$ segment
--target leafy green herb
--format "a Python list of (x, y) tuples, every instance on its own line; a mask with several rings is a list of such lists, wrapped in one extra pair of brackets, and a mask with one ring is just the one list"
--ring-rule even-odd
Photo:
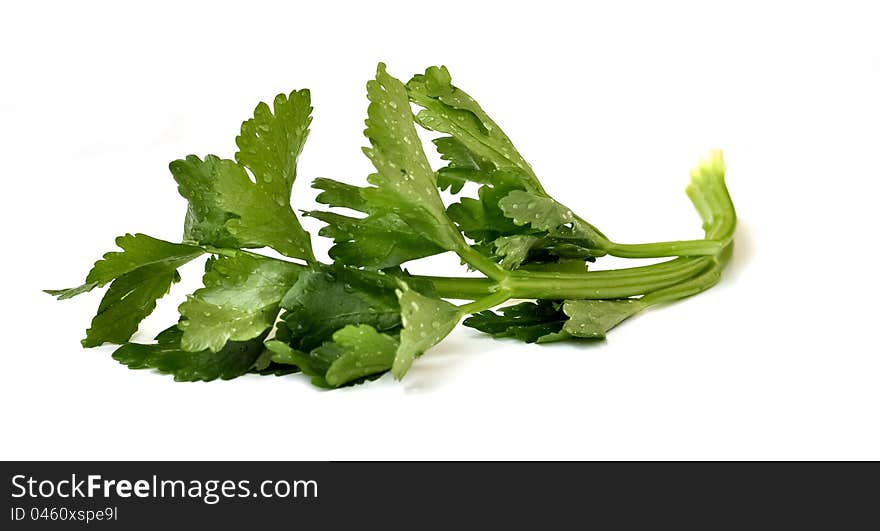
[(143, 234), (127, 234), (116, 238), (116, 244), (124, 251), (108, 253), (95, 263), (84, 284), (78, 287), (60, 290), (46, 290), (50, 294), (62, 300), (90, 291), (96, 287), (112, 282), (107, 292), (103, 298), (82, 343), (86, 347), (94, 347), (106, 343), (124, 343), (137, 331), (139, 323), (155, 309), (156, 301), (167, 293), (172, 283), (180, 280), (176, 269), (204, 253), (200, 247), (163, 241)]
[(645, 307), (644, 303), (637, 299), (624, 299), (620, 300), (578, 300), (566, 301), (563, 307), (564, 313), (570, 317), (563, 327), (563, 331), (575, 337), (598, 339), (603, 339), (609, 330), (624, 320), (638, 312)]
[(291, 191), (296, 175), (297, 160), (306, 139), (311, 118), (310, 93), (306, 90), (277, 95), (274, 102), (274, 115), (266, 103), (259, 103), (254, 112), (254, 117), (242, 124), (241, 133), (236, 140), (240, 150), (236, 155), (236, 161), (226, 160), (210, 155), (202, 161), (194, 156), (172, 162), (170, 168), (179, 185), (180, 193), (190, 201), (185, 228), (185, 237), (206, 245), (239, 247), (233, 241), (247, 242), (247, 247), (270, 247), (289, 257), (315, 262), (308, 233), (304, 231), (290, 206)]
[(400, 334), (400, 344), (397, 350), (392, 369), (394, 376), (399, 379), (403, 377), (409, 369), (416, 357), (420, 355), (447, 336), (457, 324), (462, 315), (462, 310), (446, 301), (424, 296), (404, 285), (397, 293), (401, 311), (401, 317), (403, 328)]
[(378, 332), (372, 327), (368, 325), (349, 325), (333, 333), (333, 343), (342, 349), (341, 353), (329, 367), (325, 376), (326, 381), (334, 387), (358, 380), (365, 377), (386, 372), (391, 368), (398, 350), (398, 341), (392, 336)]
[[(418, 122), (428, 129), (450, 134), (455, 141), (456, 155), (451, 155), (450, 150), (446, 149), (447, 158), (452, 161), (452, 167), (465, 156), (465, 150), (471, 153), (469, 159), (485, 161), (481, 167), (491, 166), (498, 170), (517, 169), (525, 176), (524, 183), (528, 190), (543, 190), (531, 167), (521, 156), (505, 133), (482, 109), (476, 101), (463, 91), (451, 84), (451, 76), (445, 67), (429, 67), (423, 75), (415, 75), (407, 85), (411, 100), (424, 108), (418, 115)], [(444, 145), (449, 146), (452, 141), (446, 140)]]
[[(314, 180), (318, 202), (329, 208), (304, 213), (326, 224), (318, 234), (333, 239), (330, 264), (320, 262), (291, 204), (291, 192), (311, 120), (311, 101), (307, 89), (278, 95), (271, 106), (261, 103), (242, 125), (234, 159), (190, 155), (169, 164), (180, 193), (188, 201), (182, 243), (172, 243), (141, 234), (118, 237), (118, 250), (97, 261), (81, 286), (47, 292), (63, 300), (109, 284), (82, 345), (121, 343), (112, 357), (131, 368), (153, 368), (180, 381), (227, 379), (240, 376), (301, 373), (322, 389), (367, 382), (389, 372), (400, 380), (423, 353), (444, 339), (459, 322), (497, 338), (511, 338), (530, 343), (603, 339), (612, 328), (643, 309), (700, 293), (717, 283), (732, 254), (736, 215), (724, 182), (726, 168), (720, 152), (713, 152), (693, 170), (687, 192), (703, 222), (704, 239), (630, 244), (616, 243), (545, 191), (535, 172), (500, 127), (472, 97), (454, 85), (446, 67), (431, 67), (404, 84), (379, 65), (375, 79), (367, 83), (368, 108), (365, 133), (369, 146), (363, 149), (376, 170), (362, 187), (325, 178)], [(180, 319), (149, 344), (129, 342), (141, 322), (179, 278), (178, 268), (203, 254), (209, 254), (202, 283), (180, 306)], [(410, 261), (450, 252), (479, 276), (414, 276), (401, 268)], [(677, 257), (654, 265), (588, 272), (586, 264), (606, 255), (628, 258)], [(436, 170), (430, 166), (415, 125), (442, 134), (433, 142), (445, 166)], [(445, 206), (440, 191), (458, 194), (457, 202)], [(272, 248), (284, 258), (261, 255), (260, 248)], [(476, 184), (476, 197), (465, 195), (467, 182)], [(513, 298), (526, 301), (493, 310)]]
[(372, 214), (362, 218), (351, 217), (332, 212), (315, 211), (307, 214), (328, 224), (320, 230), (319, 235), (334, 239), (335, 244), (329, 252), (331, 258), (345, 264), (379, 269), (383, 269), (396, 266), (412, 260), (442, 253), (444, 249), (418, 234), (396, 214), (392, 212)]
[(176, 270), (159, 264), (153, 264), (138, 268), (115, 279), (103, 298), (82, 343), (86, 347), (98, 346), (106, 342), (115, 343), (124, 343), (137, 331), (139, 323), (154, 310), (158, 299), (167, 294), (172, 283), (177, 282), (180, 278)]
[(116, 243), (124, 252), (107, 252), (101, 260), (97, 261), (87, 276), (85, 283), (78, 287), (59, 290), (46, 290), (46, 292), (62, 300), (90, 291), (96, 287), (102, 286), (116, 279), (143, 267), (153, 265), (159, 266), (163, 270), (175, 270), (182, 265), (199, 256), (204, 252), (201, 248), (189, 245), (166, 242), (143, 234), (127, 234), (117, 238)]
[(324, 388), (329, 388), (330, 386), (324, 378), (325, 369), (319, 369), (308, 353), (305, 353), (292, 348), (287, 343), (277, 340), (271, 340), (266, 342), (265, 346), (271, 353), (270, 360), (275, 363), (288, 365), (297, 367), (302, 373), (310, 377), (313, 385)]
[(179, 308), (182, 319), (178, 326), (183, 330), (182, 347), (190, 352), (208, 349), (215, 352), (221, 350), (228, 341), (245, 341), (260, 335), (275, 324), (281, 299), (294, 283), (300, 273), (299, 269), (287, 263), (247, 254), (240, 254), (233, 257), (221, 256), (208, 262), (207, 270), (203, 279), (205, 287), (197, 290)]
[(235, 248), (247, 246), (229, 232), (226, 223), (237, 216), (223, 208), (217, 186), (218, 176), (233, 173), (239, 169), (234, 161), (221, 159), (213, 155), (209, 155), (203, 160), (195, 155), (189, 155), (184, 159), (172, 161), (168, 167), (179, 186), (179, 193), (189, 201), (184, 226), (184, 240), (206, 245), (221, 247)]
[(467, 182), (488, 183), (494, 167), (491, 162), (469, 151), (463, 143), (452, 137), (441, 137), (433, 141), (442, 160), (448, 161), (448, 165), (437, 172), (438, 187), (442, 190), (447, 190), (455, 194), (459, 193)]
[(324, 266), (320, 270), (302, 272), (297, 281), (284, 296), (281, 306), (286, 310), (279, 325), (286, 341), (294, 347), (303, 351), (310, 351), (331, 338), (334, 332), (348, 325), (369, 325), (382, 332), (398, 330), (401, 322), (399, 305), (394, 291), (397, 281), (391, 276), (381, 273), (372, 273), (339, 266)]
[(207, 350), (193, 352), (182, 349), (180, 343), (183, 333), (178, 327), (174, 326), (157, 335), (155, 344), (128, 343), (114, 351), (113, 358), (132, 369), (152, 368), (164, 373), (173, 375), (176, 381), (209, 381), (219, 379), (228, 380), (245, 374), (253, 368), (256, 361), (264, 350), (263, 337), (258, 337), (245, 342), (229, 342), (221, 350), (214, 352)]
[(539, 300), (535, 302), (525, 302), (515, 305), (501, 308), (497, 313), (490, 310), (479, 312), (466, 319), (463, 324), (498, 338), (512, 337), (528, 343), (543, 342), (561, 339), (560, 332), (568, 318), (562, 310), (562, 303), (558, 301)]
[(447, 250), (455, 250), (464, 245), (464, 241), (452, 222), (448, 218), (438, 190), (434, 172), (429, 165), (414, 126), (406, 90), (401, 82), (387, 74), (384, 64), (379, 64), (376, 79), (367, 83), (369, 102), (366, 134), (372, 146), (363, 150), (378, 171), (368, 177), (368, 181), (377, 187), (363, 190), (361, 194), (369, 204), (396, 214), (421, 235)]

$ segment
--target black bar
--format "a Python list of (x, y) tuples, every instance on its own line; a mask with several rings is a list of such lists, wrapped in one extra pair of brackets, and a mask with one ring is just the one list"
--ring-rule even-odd
[[(788, 526), (797, 521), (833, 523), (833, 528), (862, 529), (867, 521), (877, 525), (878, 463), (771, 463), (449, 462), (4, 462), (0, 463), (6, 504), (0, 529), (65, 529), (80, 528), (125, 529), (218, 525), (220, 529), (307, 528), (332, 529), (353, 525), (368, 529), (427, 528), (473, 529), (479, 525), (545, 529), (582, 528), (605, 522), (600, 528), (626, 529), (662, 526), (715, 528), (720, 525)], [(82, 519), (107, 508), (103, 519), (85, 523)], [(61, 497), (71, 486), (63, 479), (79, 486), (75, 497)], [(88, 497), (89, 476), (97, 476), (95, 488)], [(31, 491), (41, 493), (48, 497), (31, 497)]]

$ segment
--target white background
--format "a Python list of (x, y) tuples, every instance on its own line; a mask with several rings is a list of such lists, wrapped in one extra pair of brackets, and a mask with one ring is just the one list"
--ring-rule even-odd
[[(217, 2), (130, 5), (117, 2), (6, 3), (0, 10), (0, 144), (2, 151), (2, 352), (0, 356), (1, 459), (880, 459), (880, 360), (877, 353), (878, 195), (880, 132), (880, 19), (867, 2), (702, 3), (446, 2), (246, 2), (236, 9)], [(537, 346), (489, 339), (462, 327), (420, 360), (402, 383), (385, 376), (376, 383), (330, 392), (315, 390), (301, 377), (246, 377), (227, 382), (184, 384), (148, 371), (131, 371), (111, 359), (112, 346), (83, 351), (78, 343), (100, 299), (97, 293), (58, 303), (39, 290), (76, 285), (118, 234), (137, 231), (172, 240), (180, 237), (184, 208), (166, 164), (191, 153), (232, 157), (238, 126), (259, 101), (298, 87), (312, 88), (315, 118), (294, 191), (295, 207), (312, 207), (311, 179), (322, 175), (360, 184), (371, 168), (359, 151), (366, 107), (364, 85), (381, 59), (402, 80), (432, 64), (447, 64), (456, 83), (477, 98), (508, 133), (552, 193), (620, 242), (700, 237), (700, 223), (683, 192), (691, 166), (710, 148), (725, 148), (729, 186), (740, 217), (734, 260), (719, 287), (692, 299), (646, 312), (617, 328), (602, 344)], [(200, 263), (183, 268), (184, 279), (135, 336), (145, 341), (175, 318), (175, 307), (199, 280)], [(441, 260), (441, 265), (419, 264), (417, 272), (450, 272), (456, 260)]]

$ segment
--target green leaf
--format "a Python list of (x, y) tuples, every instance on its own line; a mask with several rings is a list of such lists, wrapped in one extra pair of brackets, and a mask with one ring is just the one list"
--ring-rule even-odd
[(644, 308), (644, 304), (636, 299), (624, 299), (620, 300), (570, 300), (563, 303), (558, 301), (540, 300), (534, 303), (526, 302), (502, 308), (496, 312), (488, 310), (477, 313), (466, 319), (463, 324), (498, 338), (513, 337), (529, 343), (535, 342), (544, 343), (566, 339), (572, 337), (598, 339), (604, 338), (607, 331)]
[(331, 212), (312, 211), (306, 214), (328, 224), (320, 230), (319, 235), (334, 239), (335, 244), (329, 251), (330, 258), (345, 264), (380, 269), (391, 267), (416, 259), (441, 253), (445, 250), (415, 232), (395, 213), (372, 214), (362, 218), (349, 217)]
[(86, 283), (73, 288), (59, 289), (55, 290), (51, 289), (42, 290), (46, 293), (55, 297), (59, 300), (68, 299), (84, 293), (87, 293), (99, 285), (96, 283)]
[(581, 240), (584, 247), (601, 249), (600, 242), (605, 240), (604, 236), (587, 223), (575, 216), (572, 211), (552, 198), (542, 194), (515, 189), (499, 200), (498, 204), (505, 216), (512, 220), (518, 226), (528, 225), (537, 230), (544, 231), (553, 236), (563, 238)]
[(218, 175), (237, 172), (237, 165), (234, 161), (221, 159), (213, 155), (207, 155), (204, 160), (194, 155), (189, 155), (184, 159), (171, 162), (169, 168), (178, 186), (179, 193), (189, 202), (184, 227), (184, 239), (206, 245), (229, 248), (238, 248), (246, 246), (231, 234), (226, 226), (226, 222), (236, 217), (221, 206), (220, 195), (216, 187)]
[(495, 254), (501, 258), (500, 263), (505, 269), (512, 270), (517, 269), (527, 258), (531, 249), (541, 240), (538, 237), (529, 235), (515, 235), (513, 236), (499, 237), (494, 242), (495, 250)]
[(252, 183), (243, 168), (237, 165), (224, 168), (224, 172), (217, 175), (217, 189), (220, 194), (220, 204), (236, 216), (228, 221), (226, 225), (230, 232), (240, 240), (249, 242), (249, 246), (260, 247), (270, 247), (288, 257), (314, 261), (310, 240), (288, 203), (290, 195), (276, 196), (258, 184)]
[(362, 196), (364, 188), (353, 186), (327, 179), (316, 179), (312, 187), (324, 190), (316, 197), (317, 201), (335, 207), (341, 207), (367, 213), (366, 217), (358, 218), (327, 211), (312, 211), (305, 214), (320, 220), (327, 224), (318, 234), (334, 239), (335, 245), (328, 251), (332, 259), (348, 265), (382, 269), (399, 265), (407, 261), (440, 253), (444, 250), (409, 226), (401, 217), (390, 210), (384, 210), (365, 201)]
[(69, 298), (112, 282), (101, 302), (82, 343), (86, 347), (94, 347), (107, 342), (122, 343), (128, 340), (137, 330), (139, 323), (154, 310), (158, 299), (167, 293), (172, 283), (180, 280), (176, 269), (205, 252), (200, 247), (171, 243), (142, 234), (127, 234), (117, 238), (116, 243), (124, 251), (106, 253), (101, 260), (97, 261), (89, 273), (84, 284), (78, 287), (62, 290), (46, 290), (60, 299)]
[(445, 301), (428, 297), (408, 288), (397, 290), (403, 327), (400, 333), (400, 343), (392, 367), (392, 372), (398, 380), (404, 376), (411, 366), (414, 360), (428, 349), (439, 342), (451, 332), (462, 317), (459, 308)]
[[(296, 175), (296, 162), (307, 136), (311, 110), (307, 91), (294, 91), (289, 99), (280, 94), (275, 101), (275, 116), (263, 102), (257, 106), (254, 118), (243, 123), (242, 132), (237, 141), (241, 150), (236, 155), (238, 162), (207, 155), (203, 161), (193, 155), (171, 163), (170, 168), (179, 186), (179, 192), (189, 201), (184, 238), (208, 245), (233, 248), (269, 246), (292, 258), (313, 259), (310, 240), (290, 206), (291, 191)], [(246, 168), (254, 174), (255, 182), (250, 181)]]
[(265, 343), (266, 348), (272, 353), (271, 360), (275, 363), (296, 366), (305, 375), (310, 377), (313, 385), (323, 388), (331, 388), (324, 378), (324, 371), (319, 369), (311, 358), (308, 353), (302, 352), (292, 348), (287, 344), (281, 341), (275, 340), (270, 340)]
[(258, 336), (273, 325), (277, 316), (281, 299), (294, 283), (300, 271), (300, 267), (282, 261), (245, 254), (239, 254), (233, 257), (221, 256), (210, 261), (203, 279), (205, 287), (196, 290), (179, 308), (183, 321), (178, 325), (184, 331), (181, 343), (183, 349), (189, 351), (200, 351), (206, 349), (216, 352), (223, 348), (229, 340), (245, 341)]
[(572, 211), (560, 204), (550, 197), (520, 190), (514, 190), (499, 200), (499, 205), (505, 216), (512, 220), (517, 226), (529, 225), (535, 229), (543, 231), (553, 231), (566, 224), (574, 224), (575, 216)]
[(254, 117), (242, 123), (240, 135), (235, 139), (239, 150), (236, 154), (236, 160), (250, 170), (261, 187), (274, 196), (289, 199), (291, 189), (296, 177), (297, 161), (308, 135), (312, 109), (310, 101), (310, 93), (306, 88), (289, 94), (278, 94), (273, 102), (274, 114), (267, 104), (261, 102), (255, 107)]
[(97, 261), (89, 273), (84, 284), (74, 288), (58, 290), (46, 290), (46, 292), (62, 300), (90, 291), (96, 287), (105, 285), (113, 280), (145, 266), (156, 265), (165, 270), (172, 271), (204, 253), (202, 248), (190, 245), (172, 243), (141, 234), (127, 234), (116, 238), (116, 244), (124, 251), (106, 253), (101, 260)]
[(373, 327), (366, 325), (350, 325), (339, 330), (333, 334), (333, 342), (344, 349), (344, 353), (333, 362), (327, 371), (325, 378), (330, 385), (336, 387), (375, 374), (383, 373), (391, 369), (398, 347), (398, 341), (393, 337), (376, 331)]
[(96, 347), (106, 342), (115, 343), (125, 343), (137, 330), (140, 322), (154, 310), (158, 299), (167, 293), (172, 283), (178, 281), (179, 277), (175, 269), (165, 264), (157, 263), (142, 267), (121, 276), (112, 282), (101, 302), (82, 343), (83, 347)]
[[(555, 225), (565, 223), (567, 209), (560, 211), (561, 205), (541, 194), (526, 192), (523, 188), (521, 173), (507, 171), (495, 171), (493, 175), (493, 184), (480, 187), (477, 199), (465, 197), (448, 208), (449, 215), (465, 235), (490, 251), (489, 256), (502, 257), (502, 267), (514, 269), (533, 262), (555, 262), (563, 259), (574, 258), (586, 260), (602, 255), (604, 251), (593, 249), (593, 242), (585, 238), (585, 231), (573, 229), (583, 224), (573, 216), (572, 227)], [(546, 207), (542, 214), (550, 213), (553, 219), (548, 221), (535, 214), (534, 218), (513, 219), (521, 207), (526, 212), (539, 210), (538, 205)], [(529, 224), (534, 219), (537, 228)], [(547, 231), (548, 226), (553, 228), (552, 232)], [(512, 199), (522, 201), (513, 203)], [(507, 213), (501, 206), (508, 208)]]
[(460, 141), (453, 137), (442, 137), (433, 140), (442, 160), (448, 161), (448, 165), (437, 172), (437, 185), (442, 190), (449, 189), (452, 194), (459, 193), (466, 182), (489, 183), (491, 172), (495, 167), (491, 162), (474, 154)]
[(175, 381), (211, 381), (219, 378), (226, 380), (240, 376), (250, 371), (263, 351), (263, 337), (259, 337), (243, 342), (230, 342), (217, 352), (206, 350), (195, 352), (185, 351), (179, 346), (183, 333), (176, 325), (158, 334), (156, 344), (127, 343), (114, 351), (113, 358), (133, 369), (153, 368), (168, 374), (173, 374)]
[(566, 300), (563, 306), (563, 311), (570, 318), (563, 327), (563, 331), (575, 337), (600, 339), (605, 338), (607, 332), (626, 319), (643, 309), (646, 305), (638, 299), (622, 299), (620, 300)]
[[(274, 100), (274, 115), (266, 103), (259, 103), (254, 112), (254, 117), (242, 124), (241, 133), (236, 140), (240, 150), (236, 155), (239, 165), (225, 164), (219, 166), (215, 178), (219, 206), (236, 217), (226, 222), (226, 228), (238, 239), (257, 246), (268, 246), (289, 257), (315, 261), (308, 233), (304, 231), (290, 204), (291, 191), (296, 175), (296, 163), (308, 133), (311, 109), (309, 91), (293, 91), (289, 96), (279, 94)], [(254, 181), (246, 174), (245, 167), (252, 172)]]
[[(314, 187), (324, 191), (316, 197), (318, 201), (332, 206), (348, 208), (369, 214), (361, 219), (330, 212), (314, 211), (305, 214), (321, 220), (328, 224), (318, 234), (334, 239), (335, 244), (330, 251), (331, 258), (346, 264), (380, 269), (395, 266), (407, 261), (440, 253), (446, 249), (434, 242), (439, 238), (448, 244), (461, 238), (443, 211), (443, 205), (433, 187), (433, 177), (412, 124), (412, 118), (401, 84), (386, 74), (381, 64), (377, 80), (368, 84), (368, 91), (374, 101), (370, 105), (367, 134), (374, 148), (365, 150), (381, 173), (370, 176), (378, 187), (364, 188), (344, 184), (328, 179), (319, 179), (312, 183)], [(435, 226), (426, 232), (418, 228), (425, 224), (427, 212), (421, 207), (434, 205), (435, 222), (445, 225), (439, 237)], [(396, 99), (376, 86), (380, 81), (401, 93)], [(396, 137), (396, 129), (411, 134), (402, 140)], [(389, 189), (399, 191), (396, 197), (390, 197), (384, 192)], [(416, 221), (417, 228), (413, 228), (407, 221)], [(426, 195), (418, 187), (429, 188)]]
[(499, 201), (513, 191), (522, 189), (521, 175), (514, 172), (494, 172), (491, 185), (481, 186), (478, 191), (478, 198), (463, 197), (456, 203), (450, 205), (447, 210), (449, 216), (466, 236), (479, 243), (490, 243), (499, 237), (509, 235), (536, 233), (530, 228), (517, 225), (505, 215), (499, 206)]
[(435, 174), (430, 167), (415, 129), (406, 90), (402, 83), (385, 72), (385, 64), (379, 63), (376, 79), (367, 82), (367, 91), (370, 102), (365, 133), (372, 146), (363, 150), (378, 172), (369, 176), (368, 181), (376, 187), (364, 189), (361, 194), (365, 200), (376, 208), (395, 213), (417, 232), (444, 249), (455, 250), (464, 245), (461, 235), (446, 215), (445, 209), (436, 186)]
[(323, 190), (315, 198), (317, 202), (334, 207), (343, 207), (369, 214), (372, 210), (370, 206), (363, 198), (361, 194), (364, 188), (348, 184), (325, 178), (316, 178), (312, 184), (312, 188)]
[(398, 281), (395, 277), (383, 273), (358, 270), (337, 266), (323, 266), (320, 270), (302, 272), (297, 281), (284, 297), (281, 306), (287, 311), (283, 313), (277, 337), (300, 351), (308, 352), (331, 339), (334, 332), (348, 325), (367, 324), (381, 332), (394, 332), (400, 325), (400, 309), (394, 290)]
[(252, 368), (253, 372), (260, 373), (267, 370), (273, 363), (271, 358), (273, 354), (270, 350), (265, 349), (255, 361)]
[[(460, 187), (465, 180), (496, 185), (493, 195), (505, 187), (512, 198), (492, 197), (488, 200), (462, 199), (459, 204), (450, 206), (449, 215), (466, 235), (479, 243), (486, 244), (499, 237), (529, 233), (523, 230), (513, 230), (501, 223), (495, 215), (499, 205), (504, 206), (505, 198), (509, 205), (501, 214), (513, 220), (517, 226), (531, 225), (532, 231), (546, 231), (555, 239), (571, 239), (580, 240), (569, 244), (591, 249), (601, 249), (597, 242), (605, 242), (604, 237), (590, 225), (576, 217), (566, 208), (547, 196), (530, 166), (517, 151), (508, 137), (469, 95), (451, 84), (451, 77), (446, 67), (429, 67), (423, 75), (414, 76), (407, 86), (411, 100), (424, 108), (417, 116), (418, 122), (426, 128), (452, 135), (451, 140), (437, 149), (449, 152), (450, 165), (444, 170), (453, 172), (443, 183)], [(519, 181), (513, 186), (498, 182), (503, 172), (514, 173)], [(479, 194), (491, 193), (492, 189), (484, 186)], [(535, 211), (510, 212), (521, 207)], [(594, 251), (586, 256), (600, 255), (605, 252)], [(545, 214), (553, 215), (549, 220), (538, 217)]]
[(568, 318), (562, 311), (562, 303), (558, 301), (539, 300), (535, 302), (526, 302), (501, 308), (495, 312), (491, 310), (486, 310), (473, 315), (464, 320), (463, 324), (498, 338), (512, 337), (528, 343), (543, 342), (560, 339), (559, 334)]
[(392, 211), (380, 209), (364, 200), (362, 196), (364, 188), (353, 186), (327, 179), (316, 179), (312, 187), (324, 190), (316, 197), (317, 201), (335, 207), (341, 207), (367, 213), (366, 217), (358, 218), (327, 211), (311, 211), (304, 214), (327, 223), (318, 234), (333, 239), (335, 244), (329, 251), (330, 256), (336, 261), (349, 265), (381, 269), (396, 266), (407, 261), (440, 253), (444, 250), (414, 230), (399, 216)]
[(505, 133), (498, 126), (468, 94), (451, 84), (451, 77), (445, 66), (428, 68), (424, 75), (416, 75), (407, 84), (407, 90), (412, 101), (424, 109), (417, 114), (418, 123), (428, 129), (449, 134), (454, 138), (478, 160), (486, 161), (498, 169), (517, 169), (527, 177), (526, 182), (529, 190), (541, 191), (542, 188), (530, 165), (524, 160)]

